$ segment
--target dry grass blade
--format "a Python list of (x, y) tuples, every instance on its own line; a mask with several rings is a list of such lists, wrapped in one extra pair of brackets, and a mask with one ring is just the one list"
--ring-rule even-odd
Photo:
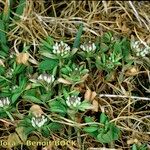
[[(19, 22), (13, 21), (15, 22), (9, 26), (17, 26), (13, 30), (8, 33), (10, 41), (14, 40), (14, 38), (19, 37), (21, 41), (24, 41), (31, 44), (35, 41), (38, 43), (40, 39), (48, 35), (53, 36), (57, 41), (66, 35), (68, 41), (73, 41), (76, 33), (76, 26), (83, 22), (85, 34), (84, 35), (85, 37), (90, 36), (88, 37), (93, 38), (96, 36), (100, 35), (107, 30), (112, 30), (116, 33), (126, 35), (130, 37), (130, 34), (134, 32), (134, 28), (135, 26), (140, 34), (140, 32), (146, 36), (149, 31), (149, 25), (148, 27), (149, 18), (147, 7), (146, 5), (142, 5), (143, 7), (141, 10), (139, 5), (130, 1), (128, 2), (118, 2), (114, 1), (104, 2), (99, 2), (95, 1), (86, 3), (86, 1), (82, 2), (81, 1), (77, 2), (75, 1), (67, 2), (63, 1), (59, 3), (55, 3), (47, 2), (49, 7), (45, 7), (44, 3), (41, 1), (36, 2), (28, 1), (27, 5), (24, 11), (24, 14), (21, 18)], [(53, 15), (46, 15), (45, 10), (52, 10)], [(58, 13), (58, 11), (61, 7), (62, 12)], [(35, 3), (38, 9), (34, 8)], [(146, 9), (144, 13), (144, 6)], [(134, 15), (135, 15), (137, 20), (136, 21)], [(117, 27), (120, 23), (119, 28)], [(128, 29), (126, 32), (125, 28)], [(132, 9), (128, 8), (131, 7)], [(146, 20), (147, 22), (143, 21)], [(119, 16), (119, 21), (118, 19)], [(144, 22), (144, 27), (143, 25)]]

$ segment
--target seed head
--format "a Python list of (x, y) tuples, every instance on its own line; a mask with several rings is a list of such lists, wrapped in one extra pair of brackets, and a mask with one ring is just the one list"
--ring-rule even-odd
[(136, 55), (137, 56), (144, 57), (148, 54), (150, 54), (150, 48), (147, 44), (147, 43), (139, 41), (135, 41), (134, 43), (132, 40), (131, 44), (131, 48), (135, 51)]
[(53, 83), (55, 79), (53, 75), (44, 74), (40, 74), (42, 75), (39, 75), (38, 80), (44, 81), (48, 83), (48, 84)]
[(58, 44), (56, 41), (56, 43), (53, 47), (53, 53), (57, 55), (63, 56), (69, 53), (70, 51), (70, 46), (62, 41)]
[(89, 42), (80, 46), (80, 47), (83, 51), (90, 52), (94, 52), (96, 49), (96, 45), (90, 41)]
[(75, 108), (81, 104), (81, 97), (75, 96), (68, 96), (66, 102), (67, 105), (71, 108)]
[(47, 121), (47, 118), (43, 115), (40, 117), (32, 117), (31, 122), (32, 126), (35, 127), (39, 127), (39, 128), (43, 126)]

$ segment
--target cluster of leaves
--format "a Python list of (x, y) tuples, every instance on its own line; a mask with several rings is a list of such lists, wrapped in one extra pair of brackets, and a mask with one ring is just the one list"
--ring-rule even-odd
[[(5, 118), (8, 116), (12, 120), (16, 120), (12, 117), (18, 116), (16, 111), (17, 105), (20, 101), (27, 101), (33, 104), (38, 104), (45, 107), (47, 116), (50, 114), (57, 114), (63, 117), (69, 118), (74, 121), (77, 121), (77, 115), (87, 111), (93, 107), (88, 100), (84, 99), (82, 94), (78, 91), (74, 90), (74, 88), (77, 84), (82, 83), (87, 79), (89, 71), (91, 71), (94, 67), (102, 71), (106, 71), (108, 74), (119, 66), (124, 62), (128, 61), (129, 51), (129, 41), (126, 39), (118, 40), (112, 39), (113, 37), (111, 33), (107, 33), (96, 42), (96, 50), (88, 52), (89, 51), (83, 51), (80, 47), (81, 35), (83, 27), (81, 24), (73, 45), (69, 45), (71, 50), (63, 55), (58, 55), (62, 52), (58, 52), (58, 54), (54, 53), (54, 46), (59, 50), (52, 37), (48, 37), (42, 41), (39, 50), (39, 61), (38, 67), (31, 65), (28, 63), (21, 63), (18, 58), (20, 56), (14, 55), (4, 60), (4, 66), (0, 65), (0, 97), (9, 97), (11, 101), (11, 105), (4, 111), (0, 109), (1, 118)], [(87, 132), (88, 134), (92, 136), (98, 141), (102, 143), (109, 143), (118, 139), (120, 134), (120, 130), (114, 124), (110, 122), (107, 116), (103, 113), (101, 113), (99, 121), (99, 125), (95, 124), (94, 120), (90, 117), (85, 117), (85, 123), (94, 123), (86, 127), (83, 128), (83, 132)], [(19, 118), (21, 122), (18, 127), (23, 127), (24, 132), (27, 136), (34, 131), (40, 132), (43, 136), (47, 137), (51, 135), (51, 133), (57, 129), (62, 129), (63, 127), (60, 123), (54, 122), (48, 118), (48, 122), (44, 124), (41, 128), (34, 128), (31, 122), (32, 115), (30, 114)], [(45, 81), (49, 77), (53, 76), (55, 80), (50, 83)], [(42, 74), (43, 81), (37, 79)], [(27, 52), (29, 47), (27, 49), (26, 46), (22, 52)], [(61, 46), (64, 45), (62, 41)]]
[(101, 42), (99, 46), (100, 49), (99, 54), (96, 59), (96, 65), (98, 69), (104, 70), (108, 73), (109, 73), (115, 69), (116, 69), (124, 63), (122, 62), (126, 62), (129, 61), (130, 49), (130, 45), (129, 41), (125, 38), (121, 39), (115, 39), (111, 33), (109, 31), (107, 34), (106, 32), (102, 38), (101, 37)]
[(41, 127), (40, 128), (38, 127), (33, 127), (31, 123), (32, 115), (29, 115), (26, 117), (20, 122), (19, 127), (23, 127), (23, 131), (26, 136), (27, 136), (35, 131), (40, 132), (44, 137), (48, 137), (54, 132), (56, 132), (60, 130), (61, 128), (62, 130), (63, 125), (55, 122), (53, 122), (49, 120)]
[[(10, 22), (11, 22), (10, 18), (12, 17), (16, 21), (20, 19), (20, 18), (17, 16), (22, 15), (24, 9), (26, 4), (26, 0), (20, 0), (19, 3), (15, 9), (12, 8), (13, 4), (14, 6), (15, 1), (11, 0), (4, 2), (3, 5), (4, 3), (4, 8), (3, 12), (0, 12), (0, 58), (6, 58), (8, 56), (9, 52), (10, 44), (8, 42), (7, 36), (7, 32), (11, 30), (9, 27)], [(16, 15), (15, 16), (12, 12), (14, 11)]]
[(104, 114), (106, 113), (101, 113), (99, 121), (100, 125), (95, 124), (94, 125), (94, 121), (93, 118), (89, 117), (85, 117), (85, 122), (88, 123), (93, 123), (93, 124), (89, 125), (88, 127), (84, 127), (84, 129), (82, 129), (90, 135), (97, 139), (99, 142), (104, 143), (109, 143), (113, 141), (118, 139), (120, 135), (120, 130), (112, 123), (110, 123), (108, 117)]
[(72, 106), (74, 105), (68, 107), (66, 103), (66, 101), (69, 96), (69, 95), (74, 96), (78, 96), (79, 94), (79, 92), (77, 91), (72, 91), (70, 94), (67, 90), (66, 92), (66, 89), (63, 89), (63, 92), (64, 98), (60, 97), (56, 99), (58, 100), (51, 101), (49, 102), (49, 106), (52, 112), (59, 113), (61, 114), (59, 115), (63, 115), (68, 114), (75, 122), (75, 116), (78, 112), (79, 111), (83, 111), (83, 112), (90, 108), (91, 108), (91, 107), (90, 103), (85, 100), (82, 101), (79, 105), (75, 106)]
[(143, 144), (139, 146), (140, 145), (134, 144), (132, 146), (132, 150), (148, 150), (148, 148), (147, 144)]
[[(115, 39), (112, 34), (113, 33), (107, 32), (109, 33), (105, 33), (102, 37), (98, 38), (97, 42), (95, 43), (96, 47), (96, 51), (94, 52), (87, 52), (83, 51), (79, 48), (79, 44), (78, 46), (72, 46), (74, 47), (71, 52), (70, 55), (65, 57), (66, 59), (61, 61), (66, 61), (67, 63), (67, 59), (73, 59), (77, 57), (81, 58), (84, 62), (86, 62), (88, 69), (91, 70), (92, 68), (96, 68), (102, 71), (105, 71), (108, 75), (115, 70), (120, 66), (126, 63), (131, 65), (133, 62), (132, 58), (131, 60), (130, 57), (131, 51), (130, 44), (129, 40), (125, 38), (121, 39), (122, 38)], [(41, 62), (41, 66), (40, 68), (45, 70), (49, 70), (53, 69), (51, 67), (56, 67), (58, 64), (60, 59), (61, 58), (52, 54), (51, 55), (53, 48), (54, 43), (53, 41), (49, 36), (43, 43), (44, 47), (42, 47), (41, 55), (42, 53), (42, 55), (47, 57), (50, 58)], [(70, 61), (67, 65), (69, 70)], [(81, 40), (78, 40), (78, 44), (79, 42)], [(78, 48), (78, 52), (77, 50), (76, 48)], [(50, 67), (47, 67), (49, 66), (50, 64)], [(86, 61), (87, 59), (87, 63)]]

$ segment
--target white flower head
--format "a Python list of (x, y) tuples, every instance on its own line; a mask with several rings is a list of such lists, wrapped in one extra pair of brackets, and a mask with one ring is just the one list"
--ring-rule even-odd
[(53, 47), (53, 53), (57, 55), (63, 56), (69, 53), (71, 48), (70, 47), (70, 46), (62, 41), (58, 44), (56, 41), (56, 43)]
[(80, 46), (80, 47), (83, 51), (90, 52), (95, 52), (96, 48), (96, 46), (94, 42), (93, 44), (90, 40), (88, 43), (85, 43)]
[(8, 97), (4, 98), (1, 98), (0, 101), (0, 107), (10, 106), (8, 105), (10, 105), (10, 101)]
[(49, 83), (47, 84), (53, 83), (55, 79), (53, 75), (43, 74), (39, 75), (40, 76), (36, 79)]
[(9, 89), (12, 90), (16, 90), (18, 87), (18, 85), (14, 85)]
[(43, 115), (39, 117), (32, 117), (31, 122), (32, 126), (35, 127), (39, 127), (39, 128), (43, 126), (47, 121), (47, 118)]
[(75, 108), (81, 104), (81, 97), (75, 96), (68, 96), (66, 102), (67, 105), (71, 108)]
[(6, 73), (6, 77), (9, 77), (7, 78), (12, 77), (14, 70), (15, 69), (9, 69)]
[(148, 54), (150, 54), (150, 48), (147, 44), (147, 43), (140, 41), (132, 41), (131, 44), (131, 48), (135, 51), (136, 55), (137, 56), (144, 57)]

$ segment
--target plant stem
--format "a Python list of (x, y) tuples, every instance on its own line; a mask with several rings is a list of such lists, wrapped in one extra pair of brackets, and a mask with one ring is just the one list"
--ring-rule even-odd
[[(63, 63), (61, 58), (59, 58), (59, 69), (58, 67), (59, 71), (59, 79), (61, 76), (61, 68)], [(60, 83), (58, 86), (59, 92), (58, 90), (58, 95), (61, 95), (61, 91), (60, 93), (62, 87)]]
[[(80, 129), (76, 127), (75, 126), (75, 130), (77, 133), (77, 141), (79, 148), (80, 150), (81, 148), (81, 144), (82, 146), (81, 140)], [(71, 115), (71, 119), (76, 122), (77, 120), (76, 115), (76, 111), (72, 111)]]
[(5, 111), (6, 113), (12, 122), (14, 121), (14, 119), (11, 114), (11, 113), (6, 110)]
[(90, 71), (92, 67), (91, 64), (90, 58), (88, 56), (87, 60), (89, 68)]
[(81, 139), (80, 129), (76, 128), (77, 136), (77, 141), (79, 148), (80, 150), (81, 148), (81, 144), (82, 146)]
[(11, 83), (11, 81), (2, 76), (0, 76), (0, 78), (4, 79), (5, 80), (10, 83)]

